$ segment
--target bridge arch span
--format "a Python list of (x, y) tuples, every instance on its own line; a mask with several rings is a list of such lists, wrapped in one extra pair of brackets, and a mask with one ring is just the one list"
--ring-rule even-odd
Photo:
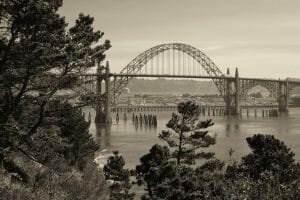
[(260, 86), (268, 90), (269, 91), (271, 96), (276, 100), (278, 99), (278, 83), (274, 82), (262, 81), (253, 80), (249, 81), (245, 82), (247, 83), (242, 83), (241, 90), (242, 90), (241, 95), (242, 98), (246, 98), (247, 95), (249, 91), (253, 88), (257, 86)]
[[(135, 58), (126, 66), (122, 70), (119, 74), (138, 74), (143, 68), (147, 63), (147, 62), (163, 52), (170, 50), (175, 50), (180, 51), (188, 55), (193, 58), (193, 60), (200, 64), (200, 65), (209, 76), (225, 76), (221, 71), (211, 59), (198, 49), (190, 45), (182, 43), (169, 43), (167, 44), (163, 44), (155, 46), (145, 51), (140, 54)], [(118, 98), (122, 92), (127, 86), (132, 78), (128, 77), (119, 77), (115, 82), (111, 84), (111, 90), (115, 93), (112, 98), (113, 105), (115, 104)], [(225, 81), (222, 79), (212, 79), (218, 89), (220, 93), (224, 98), (225, 95)]]

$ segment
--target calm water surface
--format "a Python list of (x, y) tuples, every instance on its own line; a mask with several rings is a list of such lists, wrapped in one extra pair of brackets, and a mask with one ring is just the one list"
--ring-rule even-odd
[[(288, 116), (284, 115), (277, 118), (255, 118), (253, 113), (249, 114), (253, 116), (248, 118), (244, 116), (240, 119), (229, 117), (210, 117), (206, 116), (202, 117), (203, 120), (210, 118), (214, 121), (215, 125), (208, 129), (212, 135), (217, 134), (217, 143), (208, 149), (216, 152), (216, 157), (226, 161), (229, 157), (228, 151), (231, 147), (234, 151), (233, 157), (237, 160), (242, 156), (250, 152), (245, 139), (250, 136), (257, 133), (268, 134), (272, 134), (277, 138), (284, 141), (286, 145), (292, 149), (296, 155), (296, 159), (300, 161), (300, 108), (292, 108)], [(122, 119), (124, 114), (119, 112), (120, 120), (118, 124), (116, 124), (115, 119), (115, 115), (113, 115), (113, 119), (114, 123), (110, 126), (104, 127), (98, 126), (94, 123), (95, 111), (91, 108), (85, 108), (84, 112), (91, 113), (92, 119), (90, 130), (95, 140), (100, 146), (100, 150), (96, 153), (97, 161), (101, 164), (105, 163), (107, 158), (113, 150), (117, 150), (124, 156), (127, 168), (134, 168), (139, 162), (139, 158), (146, 153), (147, 153), (152, 146), (157, 143), (166, 145), (166, 143), (158, 139), (158, 134), (164, 129), (166, 129), (165, 125), (172, 114), (169, 112), (149, 113), (145, 112), (145, 114), (156, 114), (158, 117), (158, 125), (156, 129), (152, 128), (140, 127), (136, 128), (132, 123), (131, 119), (132, 113), (127, 113), (128, 121), (125, 123)], [(139, 115), (141, 113), (135, 113)]]

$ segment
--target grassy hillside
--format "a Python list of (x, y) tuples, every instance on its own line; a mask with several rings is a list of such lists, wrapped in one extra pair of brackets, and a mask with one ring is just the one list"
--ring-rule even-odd
[(131, 93), (168, 93), (177, 94), (177, 93), (181, 94), (185, 93), (196, 94), (217, 94), (218, 92), (217, 88), (216, 87), (212, 81), (205, 81), (183, 80), (177, 80), (157, 79), (153, 80), (145, 79), (133, 79), (128, 86), (128, 89), (129, 87)]

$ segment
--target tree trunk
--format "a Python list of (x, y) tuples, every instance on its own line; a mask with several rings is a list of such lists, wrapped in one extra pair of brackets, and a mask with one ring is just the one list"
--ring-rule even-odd
[(180, 165), (181, 163), (182, 151), (182, 147), (183, 133), (184, 132), (180, 131), (179, 142), (179, 146), (177, 158), (177, 164)]

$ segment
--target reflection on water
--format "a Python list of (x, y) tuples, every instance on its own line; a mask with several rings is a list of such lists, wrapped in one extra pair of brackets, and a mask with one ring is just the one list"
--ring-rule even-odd
[(228, 117), (224, 118), (226, 129), (225, 128), (225, 133), (226, 137), (232, 137), (230, 136), (237, 134), (235, 133), (239, 133), (240, 125), (239, 126), (239, 121), (240, 119), (236, 117)]
[(103, 149), (103, 147), (109, 149), (111, 146), (111, 131), (112, 125), (108, 124), (109, 125), (106, 125), (95, 123), (96, 131), (96, 135), (95, 140), (100, 147), (100, 149)]
[[(245, 139), (257, 133), (272, 134), (279, 139), (284, 141), (296, 154), (296, 159), (300, 160), (300, 131), (300, 109), (291, 109), (289, 115), (282, 115), (277, 118), (245, 117), (241, 118), (229, 117), (212, 117), (215, 125), (208, 129), (211, 134), (217, 134), (217, 144), (208, 149), (215, 152), (217, 157), (225, 161), (229, 159), (228, 149), (233, 149), (234, 151), (233, 158), (239, 160), (240, 157), (250, 152)], [(104, 152), (109, 154), (114, 150), (119, 150), (124, 157), (125, 158), (127, 167), (132, 168), (138, 163), (141, 156), (148, 152), (151, 147), (156, 143), (166, 145), (163, 141), (160, 141), (157, 137), (161, 130), (166, 129), (166, 124), (171, 115), (171, 113), (166, 112), (156, 113), (152, 113), (157, 115), (157, 127), (151, 127), (133, 123), (132, 120), (125, 120), (121, 119), (118, 123), (115, 122), (111, 125), (105, 126), (94, 123), (95, 113), (92, 108), (85, 108), (86, 116), (91, 113), (92, 122), (89, 130), (100, 147), (98, 155)], [(207, 115), (203, 120), (208, 119)], [(140, 116), (140, 112), (135, 114)], [(116, 119), (115, 115), (112, 119)]]

